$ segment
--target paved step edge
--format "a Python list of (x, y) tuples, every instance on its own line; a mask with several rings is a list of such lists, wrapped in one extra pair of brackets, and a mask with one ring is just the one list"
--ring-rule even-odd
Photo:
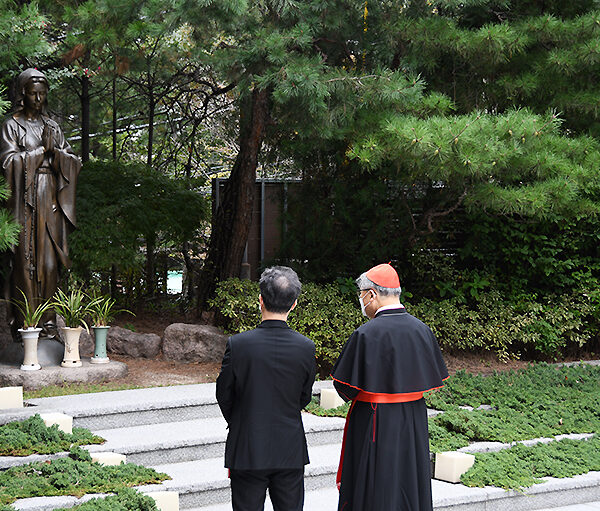
[[(544, 483), (532, 487), (522, 493), (491, 488), (480, 489), (479, 495), (466, 501), (464, 497), (460, 499), (438, 498), (434, 493), (434, 510), (439, 511), (504, 511), (508, 508), (512, 511), (528, 511), (600, 501), (600, 472), (592, 472), (567, 479), (551, 479)], [(101, 495), (85, 495), (80, 499), (73, 497), (37, 497), (19, 500), (13, 506), (20, 511), (50, 511), (60, 507), (70, 507)], [(307, 495), (305, 511), (335, 511), (335, 505), (331, 496), (336, 494), (330, 486), (314, 492), (307, 486)], [(224, 500), (220, 503), (214, 502), (192, 507), (185, 504), (190, 500), (181, 495), (182, 508), (191, 511), (224, 511), (230, 508), (230, 504)], [(310, 501), (333, 503), (331, 509), (311, 506)], [(161, 484), (153, 487), (141, 487), (140, 490), (147, 493), (164, 490)], [(229, 495), (228, 482), (226, 487), (216, 488), (220, 493)], [(318, 495), (325, 495), (328, 497), (320, 499)]]

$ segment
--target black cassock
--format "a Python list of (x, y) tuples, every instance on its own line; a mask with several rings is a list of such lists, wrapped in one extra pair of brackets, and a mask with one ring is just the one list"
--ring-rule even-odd
[(371, 320), (357, 329), (347, 341), (332, 371), (335, 387), (342, 398), (353, 401), (347, 419), (338, 475), (338, 485), (340, 492), (338, 511), (432, 511), (432, 507), (427, 411), (422, 392), (441, 387), (448, 373), (435, 337), (426, 325), (402, 308), (382, 310)]

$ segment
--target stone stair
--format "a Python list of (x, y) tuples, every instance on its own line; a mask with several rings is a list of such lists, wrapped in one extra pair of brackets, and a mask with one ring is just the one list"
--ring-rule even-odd
[[(127, 461), (151, 467), (170, 475), (172, 479), (161, 484), (141, 487), (144, 492), (170, 490), (180, 492), (180, 509), (191, 511), (225, 511), (231, 509), (227, 472), (223, 465), (223, 455), (226, 436), (226, 423), (222, 418), (214, 397), (215, 384), (201, 384), (88, 394), (29, 400), (29, 406), (18, 413), (22, 416), (45, 411), (59, 411), (74, 417), (74, 426), (86, 427), (107, 440), (104, 445), (87, 447), (91, 451), (112, 451), (127, 455)], [(432, 480), (435, 511), (502, 511), (509, 508), (513, 511), (542, 509), (562, 505), (600, 500), (600, 473), (596, 472), (566, 480), (551, 480), (527, 490), (526, 494), (493, 488), (473, 488)], [(335, 511), (337, 507), (337, 492), (335, 484), (344, 420), (339, 418), (326, 418), (303, 414), (311, 462), (305, 470), (305, 511)], [(81, 501), (73, 497), (38, 497), (19, 501), (14, 506), (23, 511), (44, 511), (71, 506)], [(0, 458), (0, 468), (50, 457), (36, 456), (25, 458)], [(314, 389), (316, 394), (322, 386), (331, 387), (330, 382), (317, 382)], [(268, 498), (265, 510), (272, 509)]]

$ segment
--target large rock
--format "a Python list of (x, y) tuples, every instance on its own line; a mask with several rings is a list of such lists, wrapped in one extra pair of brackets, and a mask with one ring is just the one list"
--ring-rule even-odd
[(161, 347), (161, 339), (159, 335), (148, 333), (138, 333), (116, 326), (111, 326), (108, 331), (107, 340), (107, 352), (117, 354), (138, 358), (154, 358), (159, 355)]
[(175, 323), (170, 325), (165, 329), (163, 337), (163, 354), (166, 359), (175, 360), (185, 362), (221, 362), (228, 337), (221, 330), (213, 326), (192, 324)]

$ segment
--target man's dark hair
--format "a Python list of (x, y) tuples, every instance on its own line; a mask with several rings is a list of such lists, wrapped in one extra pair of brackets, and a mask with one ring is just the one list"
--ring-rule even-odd
[(275, 313), (285, 313), (289, 311), (301, 292), (301, 284), (295, 271), (288, 267), (282, 266), (276, 266), (265, 269), (260, 277), (259, 286), (264, 305), (267, 311)]

